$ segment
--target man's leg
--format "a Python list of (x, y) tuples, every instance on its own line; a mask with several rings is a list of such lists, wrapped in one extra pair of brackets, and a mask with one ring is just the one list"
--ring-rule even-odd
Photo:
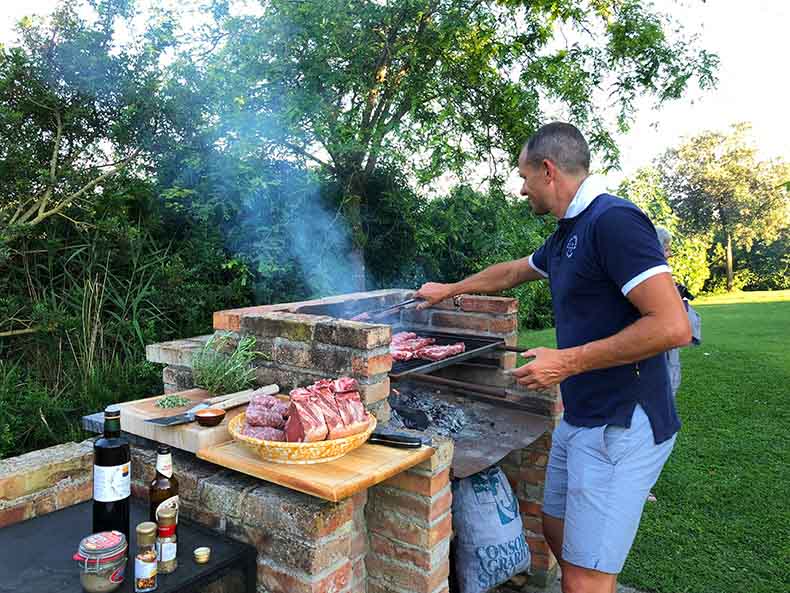
[(543, 513), (542, 518), (543, 534), (551, 550), (556, 558), (561, 562), (561, 555), (563, 539), (564, 520)]
[(635, 536), (648, 492), (657, 479), (674, 443), (674, 438), (659, 445), (655, 445), (649, 421), (642, 408), (638, 406), (632, 418), (630, 428), (607, 426), (583, 429), (574, 432), (567, 445), (567, 493), (562, 544), (563, 593), (612, 593), (616, 585), (617, 574), (621, 571)]
[(568, 478), (566, 441), (571, 433), (571, 427), (563, 420), (554, 431), (552, 437), (552, 444), (547, 465), (542, 518), (543, 534), (552, 552), (560, 563), (563, 540), (564, 518), (566, 502)]
[(562, 593), (612, 593), (616, 592), (617, 575), (603, 572), (574, 565), (565, 561), (562, 565)]

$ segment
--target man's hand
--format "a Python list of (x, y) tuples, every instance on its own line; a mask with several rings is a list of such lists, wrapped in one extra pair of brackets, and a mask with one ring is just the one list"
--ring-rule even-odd
[(421, 310), (430, 307), (450, 297), (454, 296), (452, 284), (445, 284), (429, 282), (423, 285), (415, 294), (415, 298), (423, 299), (424, 302), (418, 304), (416, 309)]
[(570, 350), (560, 350), (540, 347), (528, 350), (521, 355), (525, 357), (535, 357), (532, 361), (510, 372), (516, 377), (518, 383), (531, 390), (544, 390), (558, 384), (567, 378), (577, 373), (574, 367)]

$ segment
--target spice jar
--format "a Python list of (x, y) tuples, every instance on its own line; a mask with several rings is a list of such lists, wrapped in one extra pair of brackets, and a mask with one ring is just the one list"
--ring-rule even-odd
[(137, 546), (137, 553), (135, 557), (135, 593), (145, 593), (153, 591), (157, 588), (157, 564), (156, 535), (157, 527), (155, 523), (151, 522), (143, 522), (136, 526)]
[(82, 539), (79, 545), (78, 552), (73, 555), (73, 559), (78, 562), (81, 570), (80, 581), (83, 588), (87, 593), (108, 593), (116, 590), (122, 583), (124, 579), (128, 547), (125, 535), (118, 531), (107, 531), (90, 535)]
[(168, 507), (162, 509), (159, 513), (158, 533), (156, 546), (158, 558), (158, 572), (161, 574), (169, 574), (176, 570), (177, 566), (177, 546), (176, 523), (176, 508)]

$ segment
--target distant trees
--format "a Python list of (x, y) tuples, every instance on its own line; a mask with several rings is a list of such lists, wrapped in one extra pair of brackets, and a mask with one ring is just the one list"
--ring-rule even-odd
[[(790, 174), (790, 164), (779, 160), (762, 161), (757, 158), (757, 150), (749, 140), (749, 124), (740, 123), (732, 126), (730, 133), (704, 132), (667, 151), (657, 162), (655, 167), (641, 169), (621, 186), (621, 192), (643, 208), (656, 224), (662, 224), (680, 235), (674, 246), (673, 266), (675, 274), (693, 286), (701, 287), (721, 249), (727, 291), (735, 288), (734, 250), (739, 247), (754, 276), (741, 284), (751, 283), (774, 288), (784, 286), (775, 274), (787, 274), (786, 239), (790, 223), (790, 191), (784, 181)], [(774, 269), (769, 271), (765, 263), (758, 266), (748, 254), (757, 243), (760, 252), (775, 260)], [(777, 242), (784, 243), (785, 256), (779, 255), (784, 249)]]

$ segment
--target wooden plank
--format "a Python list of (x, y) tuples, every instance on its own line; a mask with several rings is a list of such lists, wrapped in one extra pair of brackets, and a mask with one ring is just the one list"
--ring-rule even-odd
[[(126, 432), (193, 453), (200, 449), (231, 440), (227, 427), (230, 420), (247, 407), (242, 406), (229, 410), (221, 424), (215, 427), (204, 427), (194, 422), (171, 427), (167, 427), (145, 422), (145, 419), (182, 414), (193, 404), (179, 408), (161, 409), (154, 405), (163, 395), (153, 397), (121, 404), (121, 429)], [(207, 391), (200, 389), (191, 389), (175, 394), (188, 398), (196, 404), (211, 397)]]
[(337, 502), (383, 481), (431, 457), (434, 452), (433, 448), (424, 446), (419, 449), (402, 449), (379, 445), (365, 444), (337, 460), (325, 463), (304, 465), (294, 464), (279, 464), (261, 460), (253, 451), (240, 442), (231, 441), (201, 449), (197, 453), (197, 457), (230, 469), (327, 500)]

